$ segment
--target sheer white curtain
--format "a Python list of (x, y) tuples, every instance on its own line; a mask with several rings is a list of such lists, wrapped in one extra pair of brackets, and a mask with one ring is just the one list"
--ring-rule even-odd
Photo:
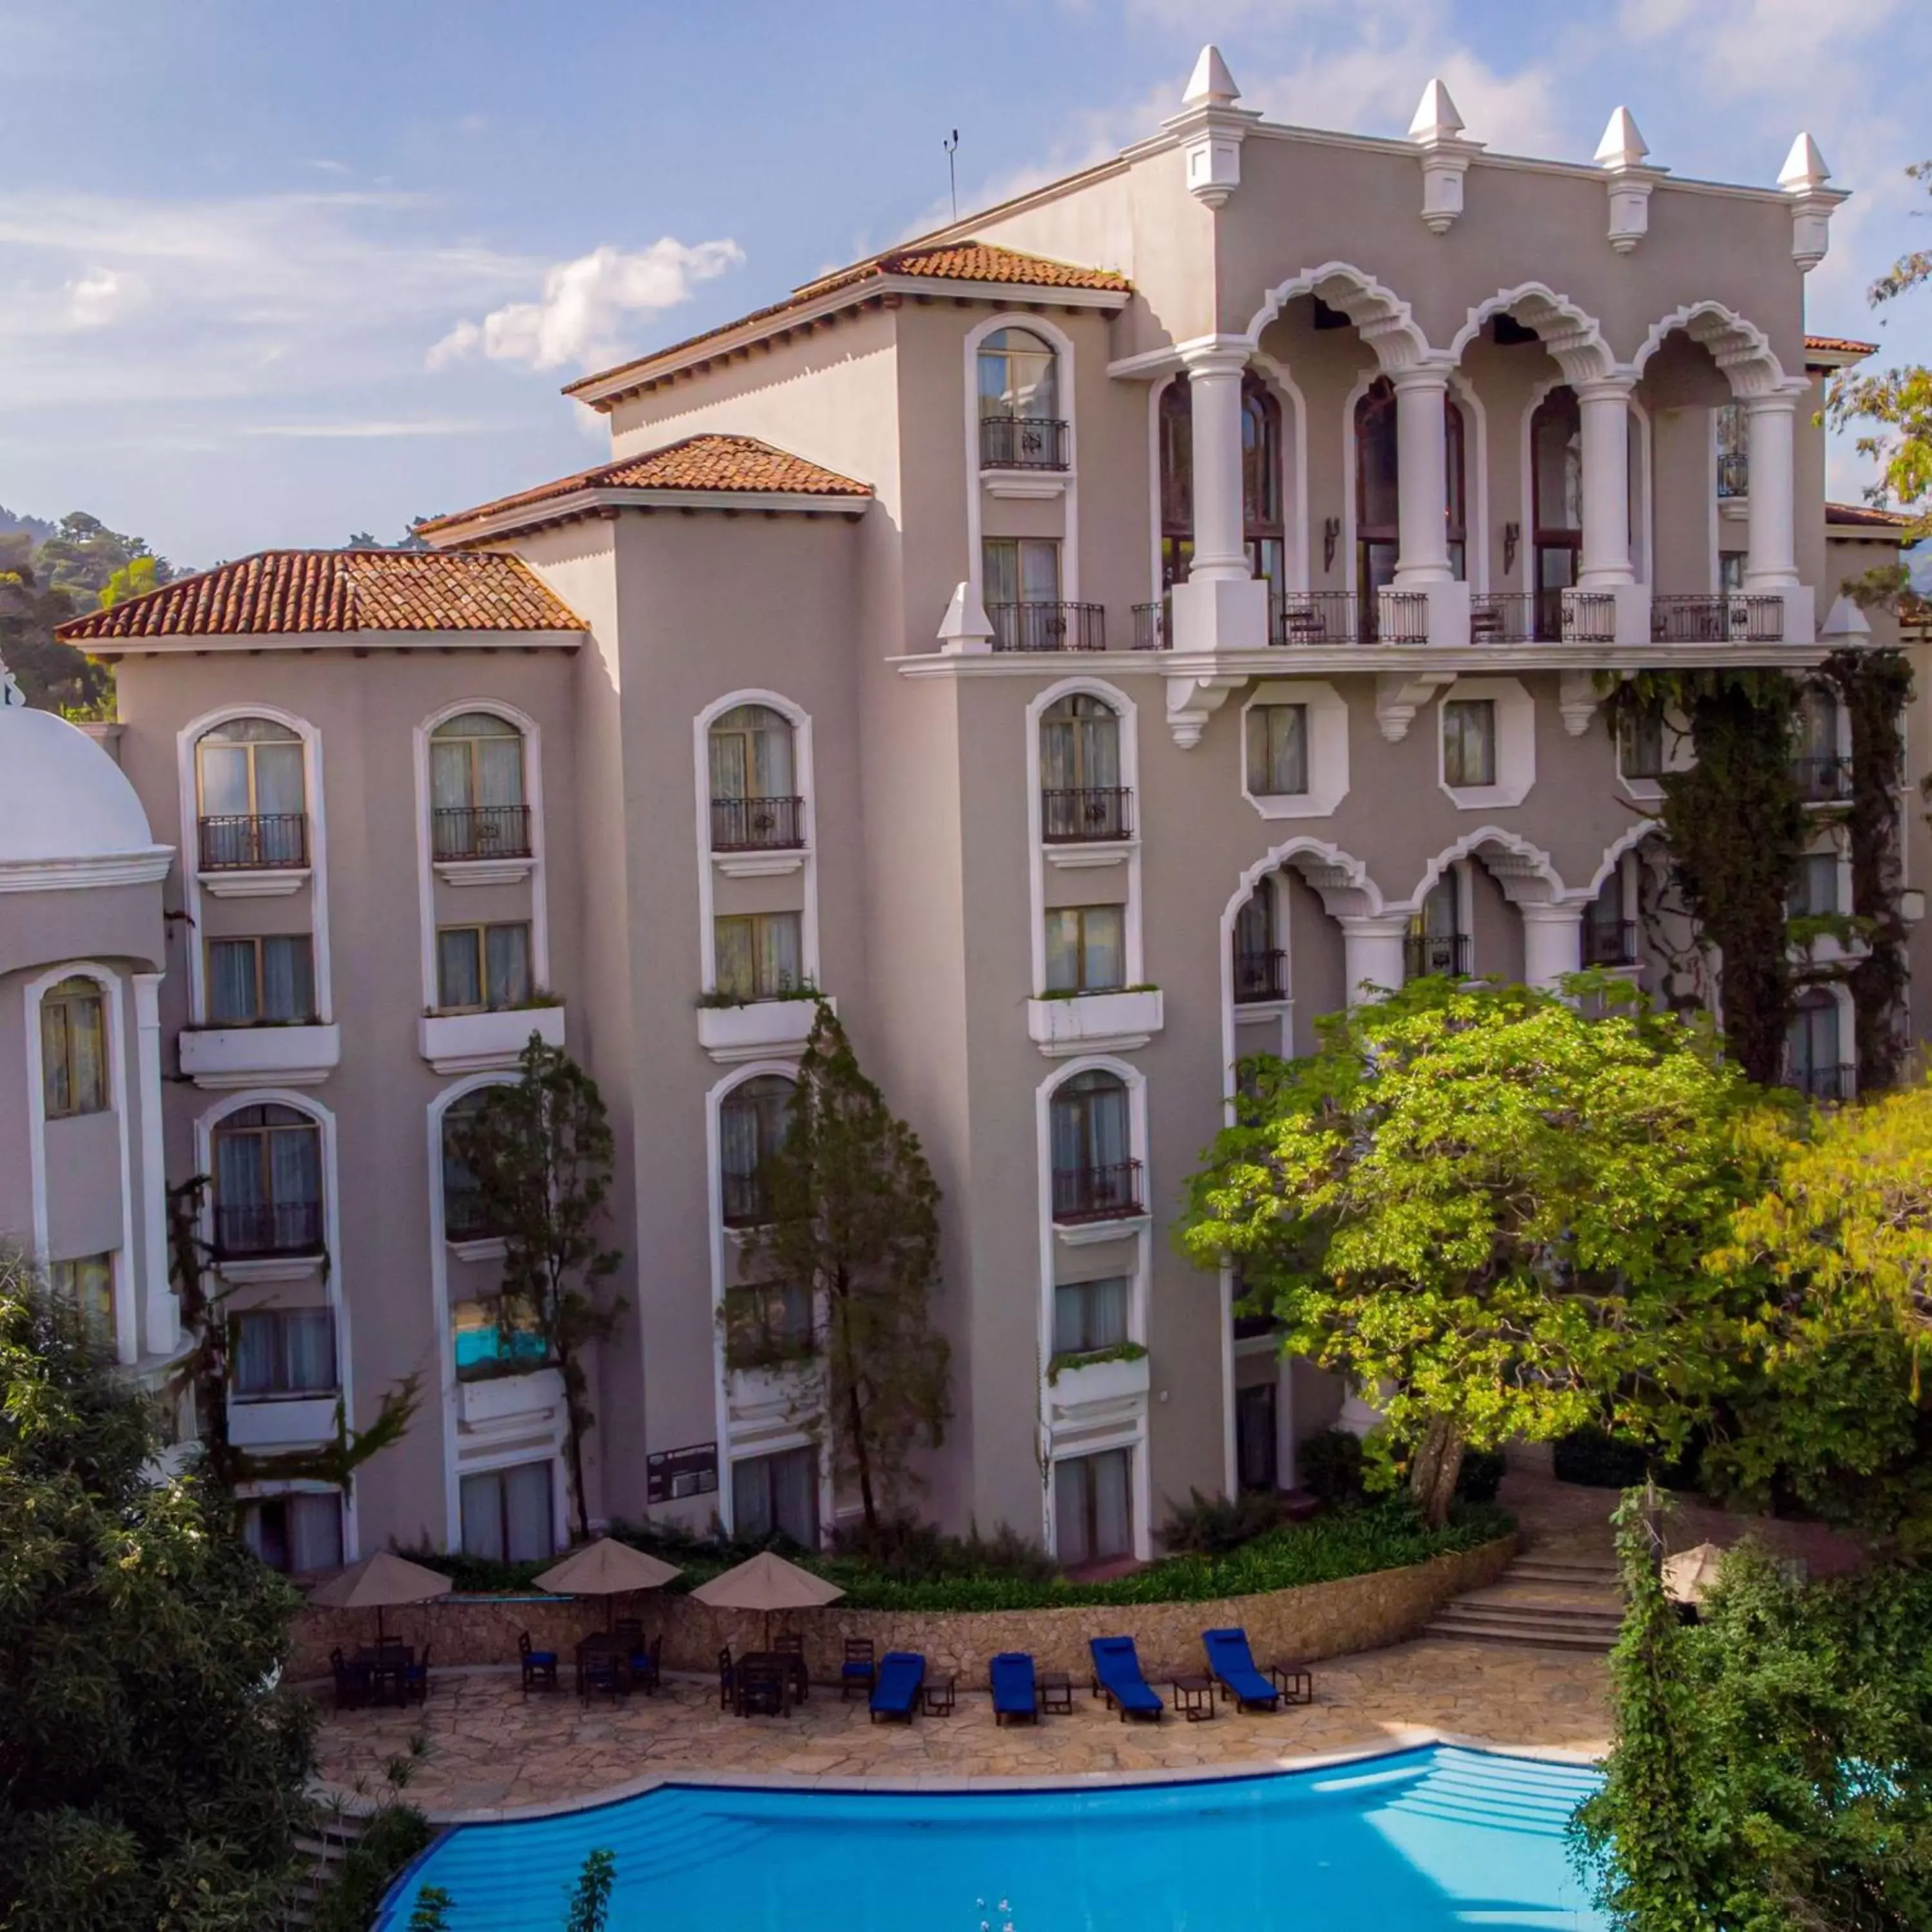
[(334, 1494), (303, 1493), (288, 1498), (288, 1558), (290, 1569), (298, 1574), (309, 1574), (340, 1568), (342, 1555), (340, 1497)]
[(470, 747), (466, 741), (435, 741), (430, 747), (432, 804), (437, 810), (465, 808), (471, 804)]
[(1092, 1559), (1088, 1505), (1088, 1485), (1084, 1459), (1064, 1459), (1054, 1463), (1056, 1553), (1063, 1565), (1076, 1568)]
[(218, 1024), (247, 1024), (260, 1018), (257, 1001), (255, 942), (245, 940), (211, 941), (208, 954), (210, 1018)]
[(1129, 1555), (1132, 1550), (1130, 1509), (1130, 1453), (1118, 1448), (1086, 1459), (1091, 1469), (1094, 1515), (1094, 1556), (1097, 1560)]
[(530, 998), (529, 928), (519, 924), (490, 926), (485, 931), (486, 982), (489, 1003), (494, 1006), (514, 1006)]
[(304, 810), (303, 748), (299, 741), (256, 744), (253, 748), (255, 765), (255, 812), (260, 816), (300, 814)]
[(771, 1457), (774, 1516), (778, 1528), (794, 1540), (808, 1548), (815, 1546), (818, 1540), (816, 1456), (811, 1448), (799, 1448)]
[(262, 1016), (278, 1020), (304, 1020), (312, 1018), (315, 1011), (312, 946), (308, 935), (269, 938), (262, 941)]
[(503, 1490), (506, 1546), (509, 1562), (527, 1562), (553, 1555), (555, 1546), (552, 1527), (552, 1465), (546, 1461), (518, 1465), (500, 1472)]

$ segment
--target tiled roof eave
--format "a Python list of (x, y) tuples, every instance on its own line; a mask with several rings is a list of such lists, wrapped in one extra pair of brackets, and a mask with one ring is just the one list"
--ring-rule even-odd
[(91, 657), (110, 662), (130, 656), (200, 655), (212, 651), (317, 652), (472, 650), (577, 651), (586, 641), (588, 631), (575, 629), (372, 628), (305, 630), (292, 628), (252, 632), (180, 632), (74, 638), (68, 640)]
[(488, 541), (495, 536), (631, 510), (716, 511), (729, 514), (784, 514), (856, 518), (865, 513), (874, 500), (870, 494), (598, 486), (494, 508), (488, 506), (472, 517), (459, 514), (421, 526), (426, 541), (438, 548), (456, 548)]

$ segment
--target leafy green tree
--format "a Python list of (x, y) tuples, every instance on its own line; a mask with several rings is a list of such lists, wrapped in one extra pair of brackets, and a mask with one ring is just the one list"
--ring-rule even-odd
[(92, 1354), (75, 1313), (52, 1304), (20, 1256), (0, 1256), (0, 1922), (11, 1932), (253, 1932), (279, 1923), (298, 1869), (294, 1835), (306, 1822), (314, 1706), (308, 1699), (272, 1688), (288, 1652), (296, 1594), (214, 1524), (199, 1480), (155, 1474), (160, 1442), (152, 1406)]
[(533, 1030), (520, 1058), (518, 1082), (483, 1089), (483, 1102), (452, 1132), (454, 1151), (476, 1180), (489, 1222), (506, 1241), (500, 1310), (506, 1340), (525, 1319), (544, 1340), (547, 1358), (560, 1370), (566, 1397), (567, 1450), (576, 1537), (588, 1536), (584, 1444), (595, 1424), (585, 1361), (591, 1346), (612, 1334), (625, 1303), (598, 1293), (622, 1263), (621, 1252), (600, 1244), (610, 1185), (614, 1141), (596, 1082), (563, 1050), (548, 1046)]
[(36, 568), (32, 537), (23, 531), (0, 534), (0, 658), (15, 676), (29, 704), (43, 710), (92, 711), (112, 688), (108, 668), (54, 637), (54, 627), (76, 614), (76, 605), (66, 592), (50, 586)]
[(764, 1277), (804, 1286), (812, 1296), (823, 1373), (818, 1390), (841, 1474), (856, 1483), (870, 1540), (914, 1481), (910, 1460), (920, 1442), (937, 1448), (950, 1417), (949, 1344), (932, 1325), (930, 1304), (938, 1285), (938, 1190), (913, 1130), (890, 1112), (879, 1089), (862, 1074), (846, 1034), (830, 1006), (821, 1002), (799, 1070), (785, 1139), (765, 1169), (772, 1216), (753, 1236), (748, 1253)]
[(148, 554), (134, 557), (114, 572), (99, 593), (99, 607), (104, 610), (154, 590), (164, 580), (158, 574), (159, 560)]
[(1760, 1098), (1702, 1030), (1642, 1009), (1620, 982), (1588, 974), (1572, 983), (1604, 1010), (1592, 1018), (1557, 996), (1517, 986), (1460, 987), (1436, 978), (1322, 1022), (1319, 1050), (1306, 1060), (1245, 1062), (1251, 1092), (1192, 1179), (1180, 1240), (1203, 1267), (1235, 1259), (1250, 1298), (1284, 1324), (1284, 1350), (1309, 1357), (1370, 1394), (1409, 1462), (1409, 1486), (1432, 1526), (1446, 1520), (1466, 1447), (1495, 1450), (1515, 1436), (1547, 1440), (1592, 1421), (1610, 1421), (1676, 1449), (1711, 1402), (1756, 1304), (1748, 1280), (1714, 1281), (1702, 1265), (1738, 1203), (1753, 1198), (1774, 1154), (1770, 1142), (1754, 1152), (1738, 1130)]
[(174, 572), (165, 559), (155, 556), (144, 539), (112, 531), (98, 518), (86, 512), (74, 512), (62, 517), (53, 535), (41, 542), (35, 554), (35, 567), (50, 586), (67, 593), (81, 612), (98, 608), (100, 596), (116, 574), (138, 559), (152, 559), (156, 583), (170, 581)]
[(448, 1913), (454, 1904), (451, 1894), (440, 1887), (425, 1886), (419, 1893), (408, 1925), (407, 1932), (448, 1932)]

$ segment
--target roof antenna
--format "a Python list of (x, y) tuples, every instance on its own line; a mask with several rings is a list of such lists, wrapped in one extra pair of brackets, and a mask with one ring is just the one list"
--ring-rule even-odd
[(949, 178), (952, 220), (956, 223), (958, 218), (956, 156), (960, 139), (958, 130), (956, 128), (952, 132), (950, 139), (942, 142), (948, 156)]

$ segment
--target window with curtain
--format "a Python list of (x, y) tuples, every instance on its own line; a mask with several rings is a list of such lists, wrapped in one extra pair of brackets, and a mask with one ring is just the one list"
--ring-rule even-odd
[(1561, 638), (1562, 590), (1576, 584), (1580, 562), (1582, 520), (1580, 407), (1574, 392), (1566, 385), (1553, 388), (1532, 415), (1532, 570), (1539, 638)]
[(802, 987), (801, 915), (795, 912), (718, 916), (714, 921), (715, 991), (723, 998), (742, 1001), (770, 1000)]
[(1247, 781), (1249, 790), (1256, 796), (1305, 794), (1308, 790), (1307, 706), (1299, 704), (1252, 705), (1246, 713)]
[(286, 1106), (269, 1103), (244, 1107), (224, 1118), (212, 1132), (214, 1210), (218, 1252), (230, 1256), (318, 1250), (322, 1241), (321, 1150), (320, 1129), (312, 1118)]
[(235, 1316), (232, 1376), (236, 1396), (250, 1399), (332, 1393), (338, 1387), (333, 1313), (326, 1306), (300, 1309), (249, 1310)]
[(554, 1554), (556, 1547), (553, 1526), (554, 1463), (547, 1459), (463, 1477), (460, 1484), (460, 1510), (464, 1553), (497, 1562), (520, 1562), (541, 1560)]
[(1057, 607), (1061, 601), (1060, 544), (1057, 539), (990, 538), (982, 541), (982, 599), (998, 649), (1054, 648), (1060, 634), (1051, 628), (1058, 613), (1052, 608), (1029, 614), (1028, 607)]
[(439, 1010), (446, 1012), (506, 1010), (526, 1004), (532, 994), (530, 962), (530, 926), (521, 922), (483, 926), (439, 928), (437, 935)]
[(711, 794), (714, 801), (788, 799), (795, 794), (793, 724), (784, 715), (765, 705), (748, 704), (735, 706), (720, 715), (710, 726), (708, 736)]
[(1840, 859), (1835, 850), (1807, 854), (1799, 860), (1788, 904), (1788, 916), (1796, 917), (1827, 916), (1840, 913)]
[(1131, 1451), (1124, 1447), (1083, 1456), (1058, 1458), (1053, 1464), (1057, 1555), (1063, 1566), (1070, 1569), (1131, 1557), (1134, 1551), (1131, 1506)]
[(488, 1089), (478, 1089), (458, 1098), (444, 1110), (441, 1127), (442, 1181), (446, 1238), (456, 1241), (480, 1240), (499, 1233), (476, 1177), (458, 1150), (463, 1132), (488, 1101)]
[(1190, 572), (1192, 548), (1192, 434), (1191, 389), (1189, 377), (1182, 374), (1169, 382), (1161, 394), (1157, 416), (1161, 530), (1161, 581), (1163, 591), (1186, 579)]
[(1119, 1346), (1129, 1340), (1130, 1280), (1124, 1276), (1090, 1281), (1057, 1285), (1054, 1291), (1054, 1354), (1074, 1355), (1094, 1353)]
[(296, 1492), (247, 1499), (242, 1504), (242, 1533), (244, 1544), (260, 1560), (276, 1570), (291, 1575), (314, 1575), (340, 1568), (343, 1559), (340, 1497), (338, 1492)]
[[(1074, 1076), (1055, 1088), (1050, 1104), (1051, 1154), (1058, 1194), (1078, 1195), (1083, 1186), (1099, 1186), (1103, 1192), (1112, 1183), (1104, 1177), (1118, 1176), (1130, 1192), (1126, 1169), (1132, 1156), (1130, 1100), (1127, 1088), (1117, 1075), (1096, 1068)], [(1075, 1211), (1084, 1211), (1077, 1202)]]
[(806, 1549), (816, 1549), (818, 1541), (817, 1451), (808, 1446), (764, 1456), (737, 1459), (732, 1464), (734, 1537), (742, 1542), (761, 1542), (777, 1534)]
[(42, 995), (40, 1012), (44, 1114), (49, 1120), (104, 1112), (107, 1108), (106, 999), (102, 986), (93, 978), (76, 975), (58, 982)]
[(266, 1023), (308, 1023), (316, 1018), (312, 940), (306, 934), (210, 940), (208, 947), (208, 1020), (212, 1025), (238, 1026)]
[(1283, 950), (1276, 938), (1275, 892), (1270, 882), (1264, 879), (1238, 910), (1232, 940), (1234, 998), (1238, 1003), (1282, 999), (1286, 995)]
[(1666, 727), (1662, 707), (1652, 704), (1632, 707), (1624, 712), (1618, 724), (1618, 754), (1620, 772), (1625, 778), (1658, 779), (1665, 770)]
[(1056, 356), (1044, 339), (1024, 329), (1011, 326), (988, 335), (980, 346), (977, 361), (979, 407), (981, 419), (1059, 419)]
[(1076, 692), (1060, 698), (1042, 713), (1040, 727), (1041, 783), (1046, 790), (1117, 790), (1121, 784), (1118, 715), (1102, 700), (1090, 694)]
[(516, 1297), (494, 1297), (454, 1304), (452, 1310), (452, 1345), (455, 1370), (458, 1381), (479, 1381), (542, 1366), (552, 1359), (550, 1350), (530, 1310)]
[(1243, 392), (1243, 460), (1244, 539), (1252, 575), (1269, 584), (1272, 596), (1286, 590), (1282, 482), (1282, 436), (1280, 404), (1258, 376), (1244, 377)]
[(1046, 990), (1049, 992), (1095, 992), (1119, 989), (1124, 986), (1124, 909), (1118, 905), (1049, 909), (1045, 914)]
[(528, 855), (532, 850), (524, 788), (523, 734), (515, 724), (489, 712), (476, 711), (458, 715), (433, 729), (430, 742), (432, 844), (435, 857), (454, 860)]
[(46, 1266), (49, 1286), (57, 1300), (71, 1306), (79, 1319), (83, 1334), (92, 1347), (111, 1349), (116, 1339), (113, 1301), (113, 1256), (112, 1252), (49, 1262)]
[(1462, 883), (1460, 872), (1453, 865), (1442, 874), (1424, 897), (1420, 911), (1411, 919), (1406, 946), (1406, 970), (1411, 978), (1432, 974), (1462, 974), (1468, 970), (1468, 938), (1462, 927)]
[(303, 744), (297, 734), (278, 722), (259, 718), (241, 718), (216, 726), (201, 738), (196, 746), (200, 812), (203, 817), (278, 817), (301, 814), (305, 811)]
[(1798, 996), (1787, 1031), (1788, 1079), (1802, 1090), (1820, 1098), (1846, 1098), (1840, 1090), (1842, 1049), (1839, 1003), (1827, 992), (1814, 987)]
[(1444, 783), (1452, 788), (1480, 788), (1496, 783), (1496, 705), (1492, 700), (1447, 700), (1442, 705)]
[(726, 1226), (756, 1226), (769, 1216), (769, 1205), (764, 1174), (765, 1162), (783, 1144), (794, 1090), (794, 1082), (781, 1075), (760, 1075), (740, 1084), (723, 1098), (719, 1111), (720, 1163), (723, 1216)]

